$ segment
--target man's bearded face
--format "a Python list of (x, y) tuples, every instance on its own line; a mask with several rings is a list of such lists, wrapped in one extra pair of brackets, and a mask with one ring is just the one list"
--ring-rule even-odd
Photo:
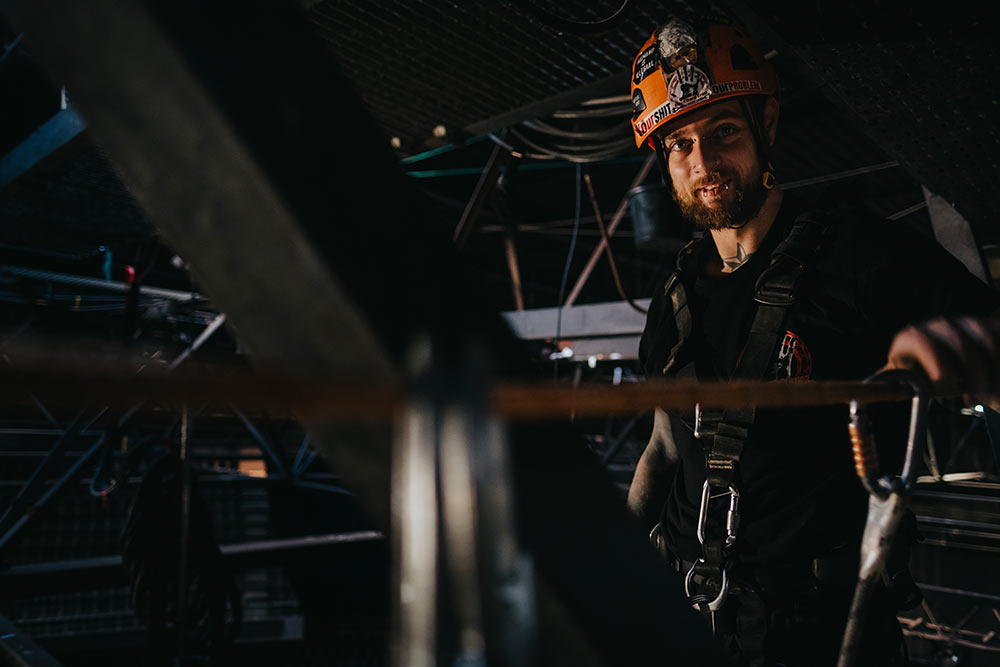
[(685, 217), (700, 227), (711, 230), (742, 226), (757, 214), (765, 201), (768, 191), (763, 185), (761, 163), (750, 124), (738, 100), (725, 100), (693, 111), (664, 129), (662, 139), (674, 197)]

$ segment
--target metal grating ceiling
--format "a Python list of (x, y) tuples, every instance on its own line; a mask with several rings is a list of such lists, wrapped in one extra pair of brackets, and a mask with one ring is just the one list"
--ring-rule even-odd
[[(402, 153), (414, 153), (445, 142), (433, 135), (434, 126), (445, 125), (451, 141), (464, 139), (464, 130), (526, 106), (588, 86), (604, 87), (617, 94), (627, 94), (627, 72), (638, 45), (648, 36), (656, 22), (681, 3), (638, 2), (626, 20), (611, 32), (594, 36), (562, 34), (500, 0), (475, 0), (464, 2), (372, 0), (364, 3), (326, 0), (311, 7), (308, 15), (388, 134), (400, 138)], [(536, 4), (552, 13), (590, 22), (609, 16), (620, 6), (621, 0), (599, 0), (569, 3), (541, 0)]]

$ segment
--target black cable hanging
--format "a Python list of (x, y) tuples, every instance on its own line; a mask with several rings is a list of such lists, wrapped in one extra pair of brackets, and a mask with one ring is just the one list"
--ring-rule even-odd
[(512, 4), (535, 17), (546, 25), (559, 31), (587, 35), (599, 34), (613, 30), (626, 18), (628, 13), (635, 4), (635, 0), (624, 0), (620, 7), (609, 17), (596, 21), (578, 21), (561, 17), (541, 8), (532, 0), (507, 0), (508, 4)]

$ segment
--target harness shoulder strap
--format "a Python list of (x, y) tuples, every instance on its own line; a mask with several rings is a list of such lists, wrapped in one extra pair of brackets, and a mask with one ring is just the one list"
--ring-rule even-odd
[[(757, 310), (745, 345), (741, 353), (732, 377), (740, 379), (763, 379), (768, 371), (775, 351), (785, 336), (788, 310), (801, 296), (802, 275), (823, 256), (828, 235), (833, 227), (831, 217), (822, 211), (808, 211), (797, 217), (788, 234), (773, 251), (770, 264), (761, 274), (756, 283), (754, 299), (757, 303)], [(708, 427), (705, 440), (707, 480), (714, 486), (728, 487), (734, 481), (736, 465), (755, 418), (755, 408), (730, 409), (715, 415), (716, 425)]]
[(675, 269), (665, 284), (664, 293), (670, 300), (677, 332), (677, 340), (670, 352), (662, 371), (663, 375), (671, 375), (686, 364), (689, 360), (687, 356), (689, 351), (687, 345), (693, 330), (693, 319), (689, 305), (685, 280), (689, 279), (697, 269), (698, 260), (705, 245), (711, 237), (705, 237), (689, 242), (678, 254)]

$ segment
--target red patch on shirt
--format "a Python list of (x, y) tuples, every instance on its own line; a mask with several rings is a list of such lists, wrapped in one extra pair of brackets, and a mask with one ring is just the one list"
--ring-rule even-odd
[(775, 366), (775, 379), (790, 381), (804, 381), (810, 379), (812, 371), (812, 355), (800, 336), (789, 330), (785, 335), (779, 348)]

